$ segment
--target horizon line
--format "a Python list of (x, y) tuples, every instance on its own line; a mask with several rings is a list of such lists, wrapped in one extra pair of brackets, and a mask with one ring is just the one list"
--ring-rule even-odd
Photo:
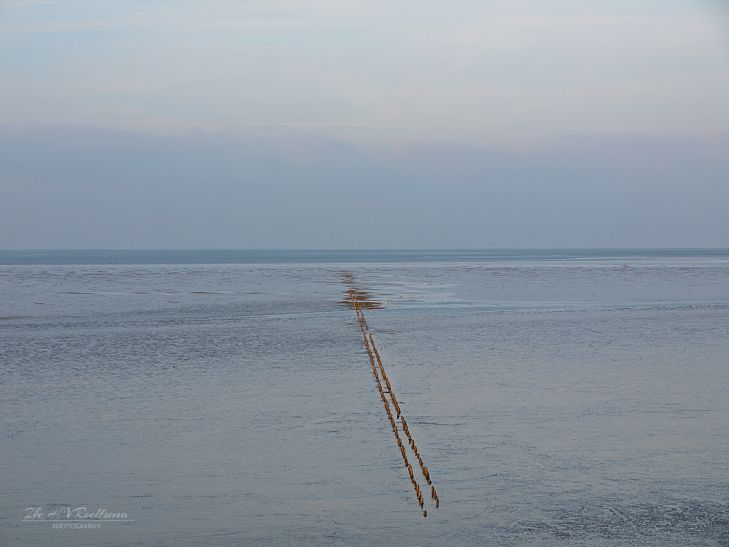
[(614, 251), (675, 251), (688, 250), (729, 251), (729, 247), (714, 247), (687, 246), (673, 247), (668, 246), (646, 247), (609, 247), (605, 246), (587, 247), (583, 246), (575, 247), (548, 247), (443, 247), (381, 248), (373, 247), (351, 248), (327, 248), (305, 247), (299, 248), (283, 247), (140, 247), (47, 247), (0, 248), (0, 252), (58, 252), (99, 251), (132, 251), (136, 252), (143, 251), (157, 252), (161, 251), (194, 252), (208, 251), (217, 252), (227, 251), (236, 252), (387, 252), (424, 252), (443, 251), (464, 252), (499, 251), (572, 251), (591, 250)]

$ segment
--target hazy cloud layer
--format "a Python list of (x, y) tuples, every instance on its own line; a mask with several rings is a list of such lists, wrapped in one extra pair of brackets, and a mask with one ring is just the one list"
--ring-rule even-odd
[(0, 3), (0, 247), (340, 247), (729, 246), (729, 9), (724, 1), (707, 0), (590, 0), (460, 1), (262, 0), (201, 2), (189, 0), (7, 0)]
[(153, 136), (129, 132), (60, 129), (0, 131), (0, 248), (138, 247), (297, 248), (530, 247), (574, 247), (729, 246), (729, 135), (706, 138), (564, 138), (520, 151), (450, 144), (411, 146), (356, 146), (346, 142), (301, 135), (260, 134), (238, 137), (191, 133), (175, 136)]

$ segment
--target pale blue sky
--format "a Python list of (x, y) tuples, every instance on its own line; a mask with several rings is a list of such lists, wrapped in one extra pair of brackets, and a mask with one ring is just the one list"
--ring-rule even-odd
[(454, 139), (471, 142), (520, 141), (569, 133), (676, 133), (726, 130), (729, 125), (729, 22), (721, 3), (706, 0), (578, 1), (555, 0), (363, 1), (281, 0), (213, 1), (6, 0), (0, 3), (0, 119), (5, 124), (66, 124), (149, 129), (167, 128), (310, 127), (324, 134), (356, 139)]
[[(276, 0), (214, 1), (0, 0), (0, 144), (0, 247), (269, 247), (729, 246), (729, 12), (725, 2), (702, 0), (585, 1), (368, 1)], [(357, 198), (377, 208), (378, 223), (367, 230), (349, 225), (341, 207)]]

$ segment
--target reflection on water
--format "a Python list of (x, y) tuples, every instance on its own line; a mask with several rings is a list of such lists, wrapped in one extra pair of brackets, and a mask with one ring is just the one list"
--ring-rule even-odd
[[(729, 254), (714, 253), (682, 256), (648, 253), (590, 256), (419, 256), (369, 253), (364, 261), (347, 254), (305, 260), (279, 253), (274, 260), (205, 264), (206, 255), (184, 263), (125, 263), (97, 257), (96, 264), (64, 264), (62, 259), (24, 261), (3, 253), (0, 281), (0, 545), (70, 545), (413, 544), (715, 545), (729, 542), (729, 480), (726, 470), (729, 370)], [(367, 309), (367, 322), (412, 432), (448, 499), (425, 520), (412, 510), (416, 500), (397, 446), (383, 432), (388, 427), (354, 313), (341, 305), (341, 271), (350, 271), (381, 308)], [(25, 507), (85, 506), (129, 513), (130, 523), (104, 523), (99, 530), (53, 530), (48, 523), (24, 523)]]
[(422, 479), (427, 485), (425, 490), (429, 492), (432, 505), (437, 510), (440, 506), (440, 498), (433, 483), (428, 469), (413, 437), (401, 409), (400, 404), (385, 369), (374, 339), (365, 319), (364, 311), (368, 309), (380, 309), (381, 305), (369, 297), (369, 293), (357, 288), (353, 275), (349, 272), (345, 272), (341, 276), (346, 288), (346, 296), (344, 301), (355, 313), (363, 338), (363, 344), (367, 352), (376, 386), (405, 466), (423, 517), (427, 518), (428, 512), (425, 506), (425, 496), (410, 460), (411, 459), (419, 469)]

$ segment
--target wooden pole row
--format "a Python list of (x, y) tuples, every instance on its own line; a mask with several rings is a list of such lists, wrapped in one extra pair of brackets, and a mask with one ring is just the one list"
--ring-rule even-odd
[[(429, 471), (410, 432), (409, 426), (402, 413), (393, 388), (386, 372), (372, 335), (368, 328), (364, 314), (360, 296), (365, 293), (355, 290), (351, 274), (343, 274), (342, 279), (349, 287), (347, 294), (349, 298), (349, 302), (355, 311), (356, 317), (363, 335), (364, 345), (367, 352), (377, 388), (390, 423), (407, 472), (423, 516), (427, 518), (427, 511), (424, 506), (424, 499), (420, 485), (415, 477), (413, 467), (409, 462), (406, 449), (400, 434), (396, 419), (400, 419), (401, 426), (411, 450), (417, 459), (422, 474), (430, 487), (430, 496), (436, 508), (439, 508), (440, 502), (436, 489), (432, 482)], [(396, 413), (396, 418), (393, 416), (392, 408)], [(387, 389), (383, 389), (383, 380)]]

